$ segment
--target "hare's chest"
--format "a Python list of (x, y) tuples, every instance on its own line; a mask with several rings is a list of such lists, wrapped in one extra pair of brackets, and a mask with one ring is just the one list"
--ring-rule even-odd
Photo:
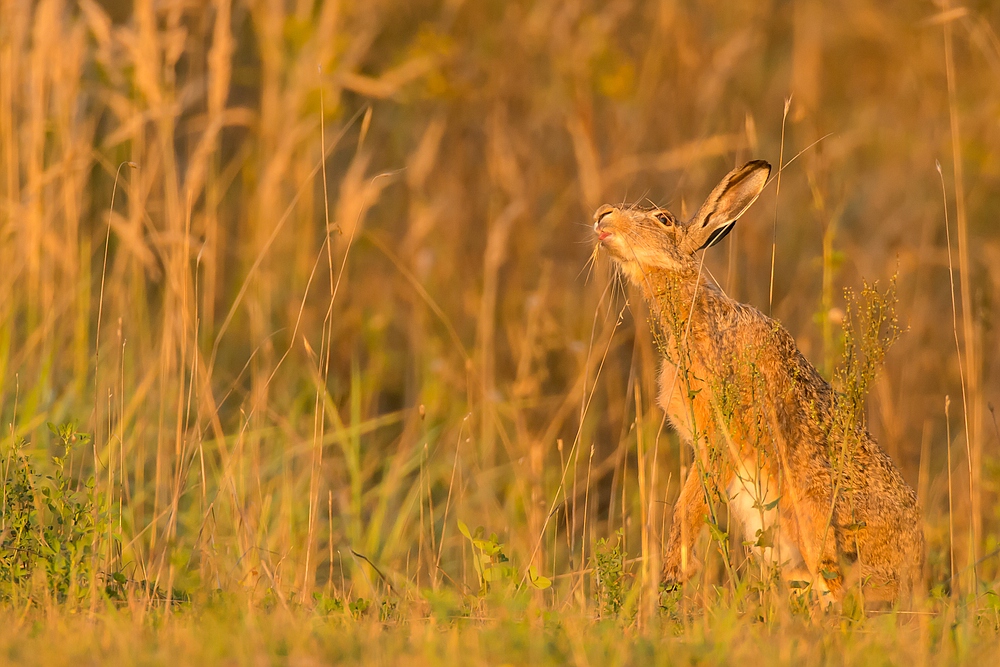
[(712, 417), (709, 411), (710, 404), (704, 370), (697, 367), (689, 368), (680, 368), (668, 359), (662, 358), (659, 379), (658, 403), (667, 415), (674, 429), (678, 431), (682, 438), (693, 444), (695, 432), (703, 434), (710, 426)]
[(781, 531), (778, 523), (779, 513), (779, 494), (778, 481), (770, 474), (764, 461), (758, 457), (748, 457), (736, 463), (733, 477), (726, 489), (730, 514), (742, 527), (745, 542), (750, 544), (755, 555), (766, 563), (787, 564), (794, 567), (801, 564), (802, 558), (798, 547), (789, 539), (788, 530)]

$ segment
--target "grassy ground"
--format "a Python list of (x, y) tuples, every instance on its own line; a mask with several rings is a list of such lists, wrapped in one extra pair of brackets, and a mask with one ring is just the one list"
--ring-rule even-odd
[(0, 655), (11, 664), (86, 664), (110, 662), (117, 664), (288, 664), (480, 665), (527, 664), (625, 665), (760, 664), (789, 665), (962, 665), (991, 664), (1000, 646), (993, 619), (957, 619), (939, 607), (940, 615), (882, 616), (857, 623), (834, 617), (818, 619), (787, 618), (767, 624), (717, 605), (711, 613), (683, 623), (657, 618), (641, 630), (628, 623), (600, 620), (574, 609), (558, 610), (533, 600), (508, 600), (501, 606), (489, 607), (469, 618), (458, 619), (419, 603), (384, 620), (338, 613), (325, 615), (307, 610), (262, 610), (254, 605), (215, 602), (166, 614), (103, 610), (92, 618), (76, 614), (35, 612), (9, 615), (0, 636)]
[[(997, 646), (1000, 449), (996, 303), (1000, 288), (1000, 135), (1000, 5), (807, 0), (725, 3), (463, 0), (293, 1), (0, 0), (0, 405), (3, 490), (0, 557), (0, 655), (20, 664), (127, 655), (136, 662), (291, 661), (673, 663), (764, 661), (794, 664), (983, 663)], [(619, 290), (605, 260), (589, 270), (591, 214), (602, 202), (656, 202), (686, 217), (727, 169), (754, 157), (787, 167), (705, 265), (727, 293), (781, 319), (822, 374), (833, 379), (844, 349), (844, 289), (895, 277), (901, 334), (871, 387), (863, 420), (917, 491), (925, 516), (927, 597), (910, 614), (866, 617), (850, 605), (830, 617), (790, 600), (746, 554), (735, 531), (724, 555), (706, 530), (703, 573), (677, 598), (658, 594), (657, 563), (679, 484), (690, 458), (655, 407), (656, 349), (638, 296)]]

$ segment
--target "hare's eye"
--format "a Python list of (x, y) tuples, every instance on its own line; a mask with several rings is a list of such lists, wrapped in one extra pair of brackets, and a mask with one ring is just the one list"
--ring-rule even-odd
[(673, 223), (672, 219), (667, 214), (663, 213), (659, 213), (655, 216), (659, 222), (665, 226), (671, 226)]

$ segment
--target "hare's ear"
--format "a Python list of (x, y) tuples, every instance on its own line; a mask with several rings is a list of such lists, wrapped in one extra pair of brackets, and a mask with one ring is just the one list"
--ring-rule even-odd
[(735, 169), (725, 176), (712, 192), (688, 224), (685, 238), (682, 244), (682, 249), (690, 253), (712, 246), (718, 242), (731, 231), (736, 221), (758, 197), (767, 181), (771, 167), (766, 161), (756, 160)]

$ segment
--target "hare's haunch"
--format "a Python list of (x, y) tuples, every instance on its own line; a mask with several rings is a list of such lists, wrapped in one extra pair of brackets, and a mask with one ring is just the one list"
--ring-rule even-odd
[(889, 458), (864, 427), (838, 418), (838, 396), (800, 352), (785, 328), (756, 309), (728, 298), (706, 276), (695, 253), (720, 241), (760, 194), (770, 174), (770, 164), (755, 160), (727, 174), (690, 221), (682, 222), (667, 210), (602, 206), (593, 216), (598, 241), (649, 303), (655, 332), (662, 355), (658, 400), (674, 428), (694, 447), (695, 457), (675, 507), (664, 563), (665, 582), (682, 583), (694, 570), (693, 546), (707, 516), (720, 501), (726, 501), (759, 559), (779, 567), (785, 581), (811, 583), (813, 591), (841, 600), (846, 580), (859, 582), (865, 601), (894, 602), (909, 595), (923, 567), (923, 537), (916, 497)]

